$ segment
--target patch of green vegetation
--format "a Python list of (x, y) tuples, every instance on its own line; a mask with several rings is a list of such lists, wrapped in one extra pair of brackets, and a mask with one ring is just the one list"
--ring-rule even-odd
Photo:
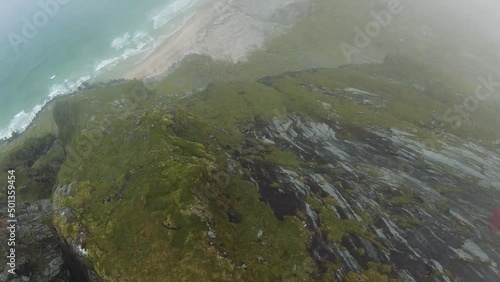
[(361, 165), (357, 167), (357, 171), (358, 170), (365, 173), (369, 176), (375, 178), (377, 178), (381, 176), (381, 172), (380, 171), (376, 166), (366, 165)]
[(386, 251), (386, 249), (377, 239), (378, 237), (374, 234), (366, 230), (366, 226), (368, 222), (338, 218), (331, 209), (339, 205), (332, 201), (332, 205), (326, 204), (321, 204), (316, 200), (311, 197), (309, 197), (305, 200), (310, 204), (312, 209), (318, 214), (321, 225), (319, 230), (326, 233), (328, 240), (336, 243), (341, 244), (343, 237), (348, 234), (355, 234), (369, 240), (376, 245)]
[(392, 217), (398, 224), (400, 226), (403, 228), (409, 229), (414, 227), (416, 226), (420, 226), (422, 225), (422, 221), (420, 219), (412, 217), (405, 217), (397, 215), (393, 215)]
[(405, 195), (401, 196), (397, 196), (392, 198), (388, 200), (388, 202), (394, 205), (402, 206), (403, 205), (413, 205), (417, 204), (417, 203), (412, 195)]
[(328, 195), (329, 196), (323, 197), (316, 197), (308, 196), (305, 200), (310, 206), (312, 210), (316, 211), (320, 211), (325, 208), (339, 207), (339, 205), (337, 201), (332, 197)]
[(321, 202), (322, 201), (324, 205), (334, 207), (340, 207), (340, 206), (336, 199), (331, 196), (327, 195), (329, 196), (323, 197), (321, 198)]
[(411, 206), (420, 205), (422, 201), (417, 196), (412, 190), (408, 189), (401, 188), (400, 190), (399, 188), (400, 195), (385, 200), (389, 203), (396, 206), (404, 206), (406, 205)]
[(271, 88), (256, 82), (244, 82), (242, 83), (225, 83), (210, 87), (205, 91), (194, 97), (195, 101), (188, 99), (187, 103), (193, 102), (197, 102), (190, 107), (190, 110), (198, 115), (205, 116), (211, 121), (223, 127), (232, 127), (245, 125), (255, 118), (266, 120), (272, 119), (275, 108), (282, 110), (285, 106), (285, 95)]
[(449, 270), (448, 269), (444, 269), (443, 271), (444, 275), (450, 279), (453, 279), (454, 277), (453, 273)]
[(366, 269), (362, 271), (362, 273), (349, 272), (344, 279), (344, 281), (355, 282), (363, 281), (386, 282), (396, 282), (400, 281), (400, 280), (389, 277), (392, 271), (392, 267), (390, 265), (386, 265), (373, 262), (369, 262)]
[(371, 214), (370, 214), (366, 211), (364, 211), (358, 207), (355, 207), (353, 208), (356, 213), (357, 214), (362, 218), (364, 222), (369, 223), (373, 222), (372, 221), (372, 217)]
[(273, 164), (283, 166), (290, 169), (294, 169), (299, 167), (300, 163), (300, 162), (295, 154), (289, 151), (283, 151), (278, 149), (274, 149), (266, 156), (266, 160), (270, 161)]
[(316, 199), (309, 195), (305, 200), (305, 202), (309, 204), (312, 210), (318, 211), (321, 210), (322, 206), (320, 202), (321, 201), (316, 200)]
[(442, 272), (438, 270), (434, 269), (431, 270), (430, 269), (427, 275), (429, 277), (437, 279), (438, 278), (444, 278), (453, 279), (454, 277), (454, 275), (447, 269), (443, 269), (443, 271)]
[(456, 193), (460, 193), (461, 191), (459, 188), (451, 186), (445, 185), (440, 185), (436, 187), (436, 191), (441, 194), (443, 195)]

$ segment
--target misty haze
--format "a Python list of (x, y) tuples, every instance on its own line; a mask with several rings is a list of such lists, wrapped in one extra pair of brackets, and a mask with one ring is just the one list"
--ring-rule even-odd
[(401, 281), (487, 282), (500, 281), (500, 38), (498, 32), (500, 3), (492, 0), (245, 0), (65, 0), (13, 1), (0, 0), (0, 176), (5, 192), (0, 194), (0, 281)]

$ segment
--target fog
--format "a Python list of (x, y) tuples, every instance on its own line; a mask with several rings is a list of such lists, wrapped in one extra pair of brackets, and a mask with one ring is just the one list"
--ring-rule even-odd
[(484, 58), (485, 56), (498, 61), (499, 57), (500, 35), (497, 30), (500, 25), (500, 17), (498, 17), (498, 11), (500, 11), (500, 2), (492, 0), (482, 0), (478, 1), (464, 0), (440, 0), (436, 1), (411, 1), (411, 13), (405, 13), (402, 17), (409, 20), (415, 25), (424, 25), (428, 26), (435, 32), (439, 34), (443, 43), (449, 45), (454, 48), (465, 48), (467, 51)]

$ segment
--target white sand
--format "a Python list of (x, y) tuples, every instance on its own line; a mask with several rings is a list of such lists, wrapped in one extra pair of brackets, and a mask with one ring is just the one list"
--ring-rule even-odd
[(206, 54), (218, 59), (225, 59), (235, 62), (244, 58), (253, 49), (262, 47), (270, 36), (282, 31), (294, 24), (298, 18), (311, 8), (310, 0), (213, 0), (202, 3), (196, 13), (176, 32), (158, 39), (158, 43), (154, 51), (124, 76), (128, 79), (136, 78), (141, 79), (161, 75), (168, 71), (171, 66), (190, 54)]

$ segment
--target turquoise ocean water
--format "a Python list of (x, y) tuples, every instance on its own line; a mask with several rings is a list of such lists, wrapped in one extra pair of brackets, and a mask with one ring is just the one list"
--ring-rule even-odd
[(53, 97), (70, 93), (85, 81), (91, 82), (119, 76), (128, 68), (152, 51), (158, 37), (178, 28), (196, 9), (197, 0), (109, 0), (105, 1), (93, 0), (24, 0), (14, 1), (0, 0), (0, 139), (9, 137), (12, 132), (21, 132), (28, 126), (42, 106)]

